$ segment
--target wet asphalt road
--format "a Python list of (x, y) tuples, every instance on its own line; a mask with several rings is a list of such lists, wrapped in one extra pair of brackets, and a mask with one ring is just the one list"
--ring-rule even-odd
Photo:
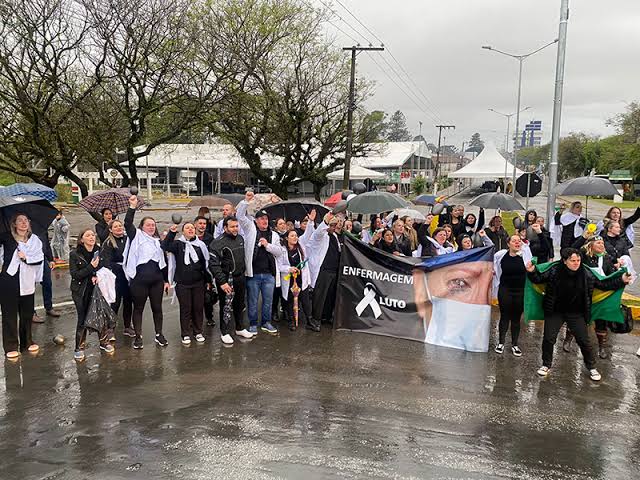
[[(135, 352), (120, 335), (113, 356), (98, 353), (96, 336), (90, 336), (87, 361), (77, 365), (72, 358), (72, 345), (57, 347), (49, 340), (58, 332), (71, 339), (75, 326), (73, 307), (65, 307), (63, 318), (34, 326), (35, 338), (43, 348), (37, 357), (24, 356), (18, 363), (0, 362), (0, 454), (2, 479), (258, 479), (415, 478), (640, 479), (640, 359), (633, 354), (640, 344), (639, 336), (625, 335), (614, 338), (613, 359), (598, 363), (604, 378), (598, 385), (586, 377), (579, 353), (564, 354), (558, 346), (553, 373), (547, 380), (535, 375), (539, 362), (542, 324), (529, 324), (520, 335), (524, 356), (469, 353), (408, 341), (325, 329), (320, 335), (302, 330), (274, 337), (263, 334), (251, 341), (223, 348), (217, 327), (207, 333), (207, 343), (184, 348), (179, 342), (177, 307), (166, 301), (165, 333), (170, 343), (164, 350), (154, 345), (151, 317), (144, 319), (145, 350)], [(63, 298), (68, 279), (63, 273), (55, 281), (56, 298)]]

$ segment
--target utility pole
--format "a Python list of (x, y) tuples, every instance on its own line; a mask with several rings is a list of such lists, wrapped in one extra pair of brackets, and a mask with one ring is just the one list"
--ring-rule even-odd
[(547, 227), (551, 229), (554, 213), (556, 196), (555, 189), (557, 184), (558, 164), (558, 157), (562, 103), (565, 60), (567, 37), (567, 31), (569, 15), (569, 0), (561, 0), (561, 8), (559, 26), (559, 39), (557, 56), (552, 128), (551, 155), (548, 175), (549, 173), (547, 204)]
[(376, 47), (370, 46), (366, 47), (362, 46), (353, 46), (351, 47), (344, 47), (342, 51), (351, 51), (351, 71), (350, 80), (349, 101), (347, 115), (347, 131), (345, 159), (343, 182), (342, 190), (347, 190), (349, 187), (350, 165), (352, 153), (353, 137), (353, 112), (355, 109), (355, 83), (356, 61), (356, 56), (359, 51), (384, 51), (384, 46)]
[(438, 142), (436, 160), (436, 164), (434, 168), (434, 195), (436, 194), (437, 186), (437, 181), (439, 170), (439, 164), (441, 148), (442, 130), (445, 129), (455, 129), (455, 125), (435, 125), (439, 129)]

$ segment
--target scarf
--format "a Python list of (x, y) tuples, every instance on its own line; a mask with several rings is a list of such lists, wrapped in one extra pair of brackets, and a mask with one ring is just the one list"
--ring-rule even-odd
[(439, 244), (436, 240), (431, 237), (426, 237), (427, 240), (436, 248), (437, 254), (438, 255), (442, 255), (455, 252), (454, 251), (454, 247), (443, 247), (445, 246)]
[[(209, 251), (204, 242), (196, 237), (192, 242), (188, 240), (182, 235), (176, 240), (183, 243), (185, 246), (183, 261), (185, 265), (190, 265), (192, 262), (196, 264), (199, 260), (195, 247), (196, 246), (201, 250), (205, 259), (205, 269), (208, 269), (208, 264), (210, 256)], [(174, 287), (176, 283), (174, 279), (176, 268), (176, 260), (174, 255), (170, 253), (167, 254), (168, 260), (168, 280), (170, 287), (174, 289), (172, 297), (171, 304), (174, 304), (176, 299), (176, 295)]]
[[(44, 260), (43, 245), (37, 235), (32, 234), (26, 242), (17, 242), (17, 247), (13, 254), (12, 259), (7, 269), (7, 273), (13, 277), (19, 270), (20, 292), (20, 296), (27, 296), (35, 293), (35, 284), (41, 282), (43, 277), (43, 264)], [(26, 257), (24, 262), (18, 256), (18, 252), (24, 252)]]
[(161, 248), (159, 239), (153, 237), (138, 229), (133, 240), (128, 240), (125, 248), (124, 257), (123, 269), (126, 275), (129, 280), (135, 278), (138, 266), (153, 261), (157, 262), (160, 269), (164, 269), (166, 266), (165, 256)]

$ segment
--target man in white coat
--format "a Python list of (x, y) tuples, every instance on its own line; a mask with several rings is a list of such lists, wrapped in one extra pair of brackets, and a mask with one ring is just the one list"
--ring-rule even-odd
[(331, 323), (335, 304), (341, 249), (339, 234), (341, 227), (341, 220), (330, 212), (325, 215), (324, 220), (313, 233), (309, 243), (311, 283), (313, 290), (313, 317), (320, 322)]
[(279, 235), (270, 229), (268, 214), (263, 210), (257, 211), (254, 218), (248, 217), (247, 210), (250, 202), (254, 196), (254, 192), (250, 191), (245, 194), (245, 199), (238, 204), (236, 216), (244, 233), (245, 257), (246, 269), (245, 273), (246, 281), (248, 316), (250, 325), (249, 332), (256, 334), (258, 329), (258, 305), (259, 297), (262, 297), (260, 330), (268, 333), (275, 334), (279, 331), (271, 324), (271, 310), (275, 286), (280, 286), (280, 278), (276, 270), (276, 258), (285, 253), (284, 248), (281, 244)]

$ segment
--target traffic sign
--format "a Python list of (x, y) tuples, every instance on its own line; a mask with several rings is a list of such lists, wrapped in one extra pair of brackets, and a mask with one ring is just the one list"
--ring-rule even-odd
[[(535, 196), (541, 192), (542, 188), (542, 179), (535, 173), (524, 173), (517, 179), (516, 184), (516, 191), (523, 197), (527, 197), (527, 193), (530, 198)], [(527, 191), (527, 182), (529, 183), (528, 192)]]

